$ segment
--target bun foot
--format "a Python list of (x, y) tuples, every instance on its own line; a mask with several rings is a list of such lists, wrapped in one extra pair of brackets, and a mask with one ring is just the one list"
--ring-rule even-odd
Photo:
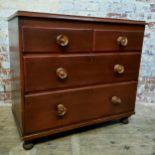
[(128, 116), (127, 118), (123, 118), (119, 121), (124, 124), (128, 124), (129, 122)]
[(34, 144), (31, 142), (24, 142), (23, 145), (23, 147), (25, 150), (29, 150), (33, 148)]

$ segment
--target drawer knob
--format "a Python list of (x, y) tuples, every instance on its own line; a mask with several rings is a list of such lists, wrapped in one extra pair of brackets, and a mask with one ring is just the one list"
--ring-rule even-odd
[(125, 70), (124, 66), (120, 65), (121, 64), (118, 64), (114, 65), (114, 71), (119, 74), (123, 74), (125, 71)]
[(117, 43), (120, 45), (125, 47), (126, 45), (127, 47), (128, 42), (128, 38), (125, 36), (119, 36), (117, 39)]
[(57, 36), (56, 40), (59, 45), (65, 47), (63, 46), (67, 46), (69, 42), (69, 38), (65, 35), (60, 34), (60, 35)]
[(66, 79), (68, 75), (67, 70), (61, 67), (59, 68), (57, 68), (56, 73), (59, 78), (63, 80), (64, 79)]
[(62, 116), (61, 117), (65, 115), (67, 111), (67, 108), (62, 104), (58, 104), (57, 106), (57, 110), (58, 116)]
[(122, 102), (120, 98), (116, 96), (114, 96), (111, 98), (111, 102), (116, 105), (122, 104), (120, 103)]

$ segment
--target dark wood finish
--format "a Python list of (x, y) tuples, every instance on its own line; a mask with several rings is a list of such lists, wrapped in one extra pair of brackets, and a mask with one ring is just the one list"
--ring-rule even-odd
[[(111, 31), (103, 30), (95, 30), (95, 47), (95, 51), (106, 51), (104, 52), (111, 51), (115, 51), (124, 52), (129, 51), (133, 52), (138, 51), (140, 52), (142, 48), (143, 34), (144, 36), (143, 31), (124, 31), (120, 30), (120, 31), (115, 30)], [(119, 46), (117, 42), (117, 38), (120, 36), (126, 36), (128, 38), (128, 42), (127, 46), (123, 47), (124, 46)], [(138, 38), (140, 39), (137, 39)]]
[[(23, 51), (28, 52), (58, 52), (62, 53), (69, 52), (83, 52), (85, 51), (90, 52), (92, 48), (92, 41), (93, 37), (92, 35), (93, 31), (90, 29), (81, 29), (83, 30), (77, 29), (59, 29), (61, 28), (56, 29), (46, 28), (47, 29), (41, 28), (29, 28), (25, 27), (22, 29), (23, 33)], [(69, 44), (65, 47), (60, 46), (56, 41), (57, 36), (63, 34), (61, 35), (66, 35), (69, 39)]]
[[(60, 15), (43, 13), (37, 13), (19, 11), (9, 19), (9, 29), (11, 68), (13, 81), (12, 85), (13, 91), (13, 101), (12, 110), (19, 130), (22, 138), (25, 142), (38, 138), (69, 130), (112, 120), (121, 120), (134, 114), (134, 109), (135, 103), (137, 82), (138, 76), (145, 22), (125, 20), (107, 19), (91, 17), (87, 17)], [(125, 36), (129, 39), (127, 46), (122, 47), (118, 45), (117, 40), (118, 36)], [(65, 46), (62, 46), (61, 41), (56, 40), (58, 35), (62, 35), (69, 39), (69, 43)], [(114, 69), (114, 64), (120, 64)], [(123, 69), (125, 71), (122, 75)], [(116, 73), (117, 70), (120, 74)], [(112, 96), (113, 100), (111, 101)]]
[(101, 18), (91, 17), (77, 16), (69, 15), (55, 14), (45, 13), (33, 12), (21, 11), (17, 11), (17, 12), (13, 14), (13, 15), (8, 18), (8, 20), (12, 20), (14, 18), (18, 16), (19, 17), (29, 17), (34, 18), (32, 17), (39, 18), (52, 19), (65, 20), (63, 19), (68, 20), (86, 21), (97, 22), (102, 23), (100, 22), (109, 23), (117, 23), (128, 24), (141, 25), (145, 25), (145, 22), (143, 21), (127, 20), (114, 19), (108, 18)]
[(12, 109), (14, 116), (16, 119), (16, 123), (18, 124), (18, 128), (21, 135), (22, 135), (23, 129), (24, 128), (23, 115), (22, 111), (23, 107), (23, 88), (22, 81), (23, 83), (22, 76), (22, 63), (20, 50), (19, 39), (19, 26), (18, 24), (19, 20), (17, 17), (10, 21), (8, 26), (9, 30), (9, 35), (10, 53), (10, 62), (11, 74), (11, 78), (13, 82), (11, 83), (12, 93)]
[(119, 120), (123, 117), (129, 117), (134, 114), (136, 113), (133, 111), (131, 112), (118, 114), (116, 115), (112, 115), (100, 118), (86, 122), (85, 122), (78, 124), (74, 124), (69, 126), (65, 126), (61, 128), (49, 129), (50, 130), (41, 131), (34, 133), (25, 135), (24, 134), (21, 138), (25, 141), (29, 142), (35, 139), (42, 137), (48, 137), (46, 136), (51, 135), (64, 132), (66, 131), (70, 131), (76, 129), (84, 127), (93, 125), (102, 123), (107, 122), (113, 120)]
[[(124, 25), (123, 26), (119, 24), (112, 25), (106, 24), (99, 24), (79, 22), (75, 21), (74, 23), (72, 22), (57, 21), (57, 20), (53, 22), (42, 19), (34, 20), (25, 18), (21, 20), (22, 24), (22, 28), (23, 48), (22, 50), (25, 52), (57, 52), (61, 53), (90, 52), (103, 52), (112, 51), (123, 52), (128, 51), (132, 52), (139, 51), (140, 53), (142, 46), (142, 42), (144, 33), (144, 29), (142, 26), (136, 27), (131, 27)], [(59, 34), (63, 34), (69, 37), (69, 42), (68, 46), (64, 47), (62, 47), (56, 43), (56, 38)], [(123, 36), (127, 36), (128, 38), (128, 44), (126, 47), (122, 47), (117, 44), (117, 38), (122, 35)], [(140, 39), (135, 39), (138, 38)]]
[[(40, 91), (53, 89), (84, 86), (84, 85), (97, 84), (110, 83), (126, 81), (137, 80), (138, 76), (139, 67), (140, 59), (140, 53), (127, 53), (125, 54), (121, 53), (119, 54), (92, 54), (86, 55), (88, 54), (79, 55), (81, 54), (65, 55), (38, 55), (28, 55), (24, 56), (25, 86), (25, 91), (28, 92)], [(56, 74), (56, 68), (62, 67), (66, 69), (68, 73), (68, 78), (61, 80)], [(125, 70), (124, 74), (120, 75), (114, 72), (114, 64), (120, 64), (124, 66)]]
[[(59, 128), (70, 125), (80, 123), (78, 124), (85, 122), (111, 115), (119, 114), (123, 112), (125, 113), (129, 112), (134, 111), (134, 107), (136, 92), (137, 82), (127, 82), (129, 83), (113, 84), (107, 85), (91, 86), (83, 88), (71, 89), (65, 90), (55, 91), (48, 93), (39, 94), (31, 95), (27, 95), (25, 98), (25, 130), (26, 134), (31, 133), (38, 131), (46, 130), (54, 128)], [(66, 107), (67, 111), (66, 116), (59, 117), (56, 107), (58, 104), (62, 104)], [(118, 105), (113, 104), (111, 101), (113, 95), (119, 96), (123, 102)]]

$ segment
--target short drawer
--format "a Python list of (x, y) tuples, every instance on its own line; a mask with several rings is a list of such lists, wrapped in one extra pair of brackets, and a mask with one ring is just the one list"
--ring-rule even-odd
[(85, 29), (63, 28), (65, 29), (61, 28), (44, 28), (24, 27), (22, 28), (23, 42), (23, 51), (26, 52), (66, 52), (89, 52), (91, 49), (92, 51), (92, 30), (90, 29)]
[(140, 58), (140, 54), (138, 53), (129, 54), (93, 54), (85, 55), (87, 54), (79, 55), (81, 54), (58, 55), (52, 56), (54, 55), (28, 55), (24, 57), (24, 65), (25, 87), (25, 91), (27, 92), (40, 91), (64, 88), (75, 87), (83, 86), (93, 84), (112, 83), (116, 82), (129, 81), (133, 80), (136, 81), (138, 77)]
[(95, 30), (94, 32), (95, 40), (95, 44), (94, 51), (106, 52), (111, 51), (111, 52), (116, 51), (120, 51), (118, 52), (124, 51), (128, 51), (133, 52), (137, 51), (141, 52), (143, 40), (143, 31), (117, 31), (99, 30)]
[(32, 95), (27, 95), (25, 98), (25, 129), (26, 133), (33, 133), (39, 131), (58, 128), (64, 128), (62, 127), (86, 122), (100, 118), (112, 115), (116, 115), (121, 113), (132, 112), (134, 111), (134, 106), (136, 94), (136, 90), (137, 82), (128, 82), (126, 83), (117, 84), (111, 85), (111, 84), (96, 86), (92, 86), (75, 89), (71, 89), (51, 92), (47, 93), (43, 93)]

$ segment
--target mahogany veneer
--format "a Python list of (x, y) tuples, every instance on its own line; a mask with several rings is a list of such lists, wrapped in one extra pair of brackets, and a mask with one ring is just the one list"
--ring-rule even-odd
[[(91, 17), (73, 16), (18, 11), (16, 14), (9, 18), (10, 57), (12, 76), (13, 101), (12, 110), (20, 133), (22, 138), (25, 142), (38, 138), (73, 129), (111, 120), (117, 119), (127, 123), (126, 119), (134, 113), (138, 75), (139, 71), (140, 62), (143, 38), (145, 26), (145, 22), (127, 20), (109, 19)], [(32, 147), (25, 144), (24, 148), (28, 149)]]

